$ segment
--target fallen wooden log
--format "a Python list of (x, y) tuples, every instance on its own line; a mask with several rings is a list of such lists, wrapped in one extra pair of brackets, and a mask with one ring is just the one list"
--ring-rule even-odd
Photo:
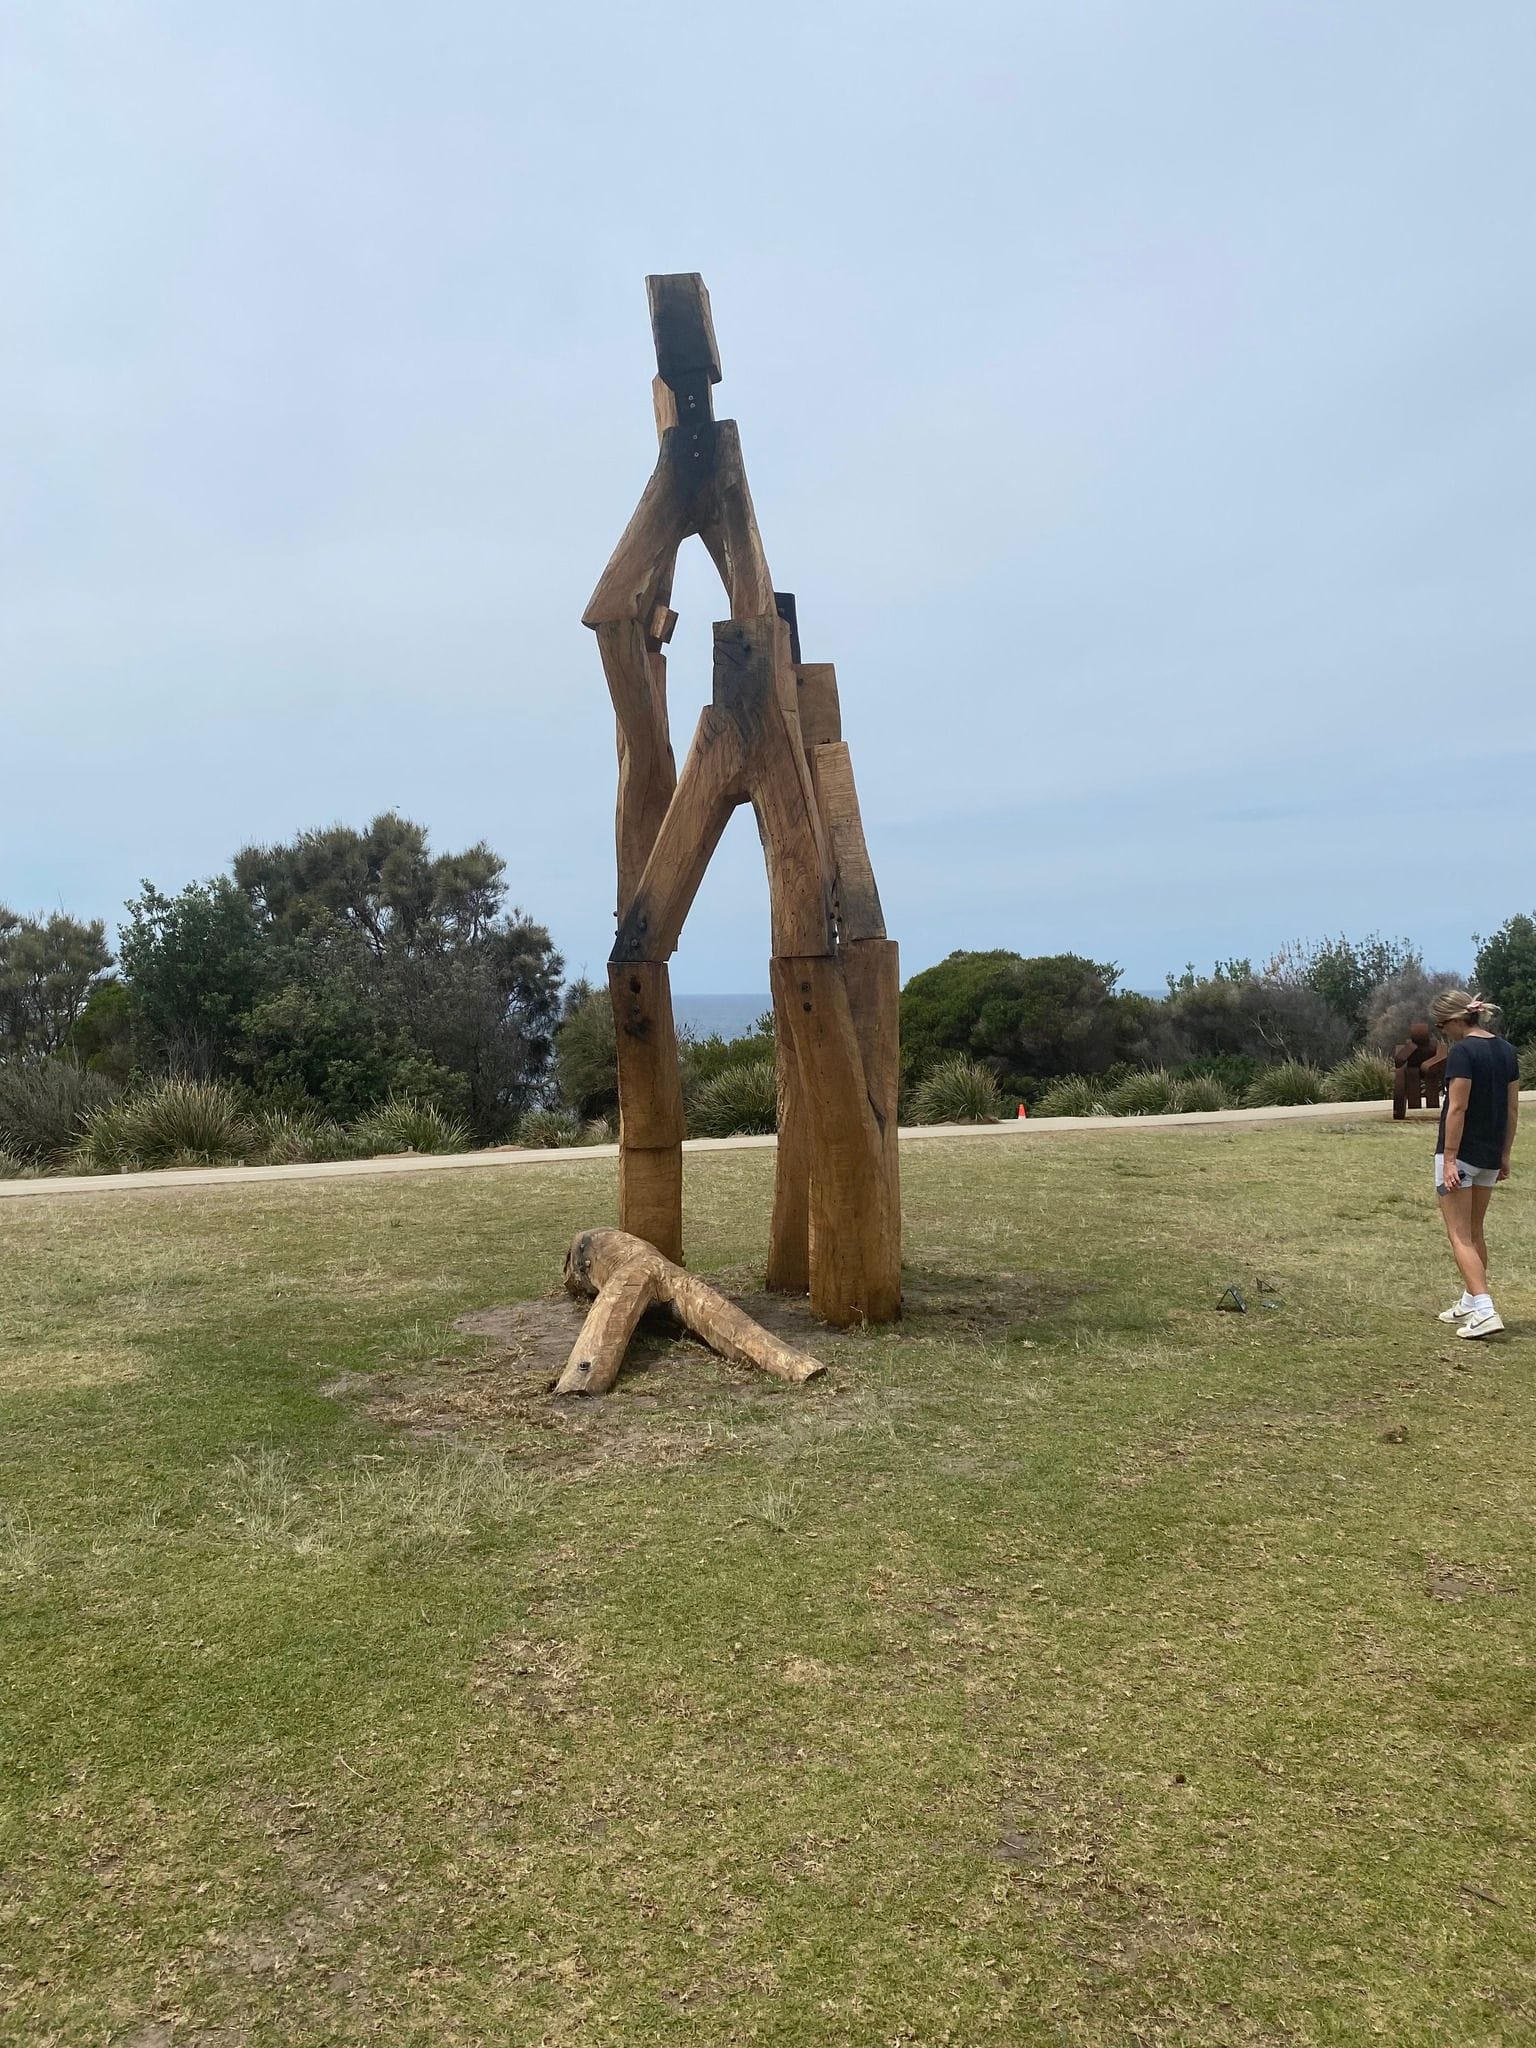
[(626, 1348), (642, 1316), (653, 1306), (669, 1307), (686, 1327), (725, 1359), (755, 1367), (783, 1381), (799, 1385), (825, 1370), (822, 1362), (781, 1342), (724, 1296), (665, 1257), (645, 1240), (618, 1229), (597, 1229), (577, 1234), (565, 1258), (564, 1281), (572, 1295), (594, 1297), (593, 1305), (554, 1391), (559, 1395), (608, 1393), (616, 1381)]

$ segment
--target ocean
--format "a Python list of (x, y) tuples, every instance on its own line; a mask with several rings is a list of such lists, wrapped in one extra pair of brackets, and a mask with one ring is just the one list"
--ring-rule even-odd
[(717, 1034), (726, 1039), (748, 1035), (759, 1017), (772, 1010), (772, 998), (770, 993), (724, 994), (691, 994), (673, 991), (674, 1021), (679, 1032), (687, 1031), (699, 1039)]

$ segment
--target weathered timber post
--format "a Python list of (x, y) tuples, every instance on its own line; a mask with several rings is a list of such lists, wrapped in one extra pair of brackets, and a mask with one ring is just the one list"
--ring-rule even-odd
[[(794, 598), (774, 590), (752, 504), (735, 423), (714, 419), (713, 388), (721, 374), (708, 297), (696, 274), (647, 279), (658, 371), (653, 391), (660, 446), (657, 466), (583, 617), (596, 634), (618, 726), (618, 930), (609, 971), (619, 1051), (621, 1223), (673, 1262), (682, 1259), (682, 1106), (667, 964), (731, 811), (749, 801), (756, 813), (770, 887), (780, 1119), (768, 1284), (784, 1291), (809, 1291), (813, 1310), (832, 1323), (891, 1320), (900, 1308), (900, 1202), (896, 1131), (898, 950), (887, 937), (864, 837), (831, 665), (801, 663)], [(677, 549), (698, 533), (720, 572), (732, 615), (716, 627), (713, 691), (679, 775), (669, 741), (665, 648), (676, 622), (670, 601)]]

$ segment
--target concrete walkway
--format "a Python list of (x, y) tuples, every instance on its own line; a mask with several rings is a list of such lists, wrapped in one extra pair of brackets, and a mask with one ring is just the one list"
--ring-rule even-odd
[[(95, 1194), (237, 1187), (250, 1183), (342, 1179), (387, 1175), (528, 1168), (560, 1168), (618, 1159), (616, 1143), (557, 1149), (498, 1148), (451, 1155), (393, 1155), (369, 1159), (288, 1165), (194, 1169), (0, 1181), (0, 1199), (71, 1197)], [(988, 1125), (927, 1125), (901, 1129), (902, 1146), (954, 1139), (1025, 1145), (1083, 1133), (1137, 1133), (1174, 1128), (1203, 1129), (1390, 1117), (1390, 1101), (1126, 1117), (1048, 1118), (1003, 1121)], [(773, 1148), (775, 1136), (687, 1140), (684, 1152), (701, 1154)], [(1413, 1120), (1429, 1120), (1434, 1112), (1419, 1112)], [(1521, 1100), (1536, 1101), (1536, 1091), (1527, 1091)]]

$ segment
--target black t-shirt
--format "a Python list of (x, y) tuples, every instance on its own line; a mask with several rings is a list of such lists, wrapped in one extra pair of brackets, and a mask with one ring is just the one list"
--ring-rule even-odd
[(1438, 1150), (1444, 1152), (1451, 1083), (1455, 1078), (1468, 1078), (1471, 1086), (1457, 1158), (1470, 1167), (1487, 1169), (1501, 1166), (1508, 1125), (1508, 1088), (1519, 1077), (1519, 1059), (1512, 1045), (1502, 1038), (1468, 1036), (1450, 1045), (1445, 1068), (1445, 1096), (1441, 1111)]

